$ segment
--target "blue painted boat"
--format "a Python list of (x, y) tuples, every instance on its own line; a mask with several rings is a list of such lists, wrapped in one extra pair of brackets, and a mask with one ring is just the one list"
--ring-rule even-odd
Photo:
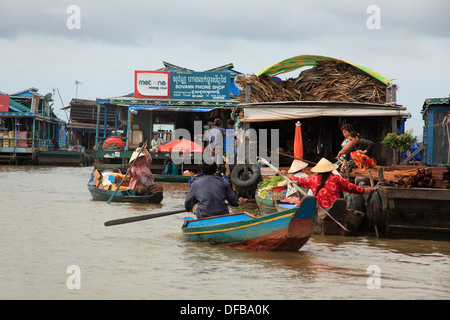
[(317, 218), (316, 197), (308, 196), (302, 199), (299, 207), (289, 208), (285, 210), (262, 216), (256, 217), (246, 212), (236, 213), (217, 216), (200, 219), (186, 218), (182, 228), (182, 232), (187, 241), (194, 241), (205, 242), (223, 246), (251, 250), (290, 251), (297, 251), (309, 240)]

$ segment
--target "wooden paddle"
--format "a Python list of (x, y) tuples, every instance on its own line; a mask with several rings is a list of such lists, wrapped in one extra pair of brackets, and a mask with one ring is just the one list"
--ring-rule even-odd
[[(271, 168), (275, 171), (289, 183), (293, 181), (290, 179), (282, 174), (281, 173), (278, 169), (271, 164), (265, 159), (260, 157), (259, 159), (265, 164)], [(324, 211), (328, 216), (342, 228), (346, 231), (349, 232), (351, 232), (347, 229), (334, 218), (323, 208), (317, 204), (317, 207)], [(307, 195), (297, 184), (293, 184), (296, 189), (306, 196)]]
[[(113, 193), (107, 202), (107, 204), (111, 204), (110, 203), (116, 194), (122, 184), (127, 176), (128, 176), (128, 169), (125, 175)], [(130, 169), (132, 168), (139, 157), (139, 156), (144, 149), (145, 149), (147, 145), (147, 140), (140, 149), (140, 150), (137, 157), (135, 158), (133, 162), (129, 168)]]
[(106, 226), (110, 226), (129, 223), (134, 222), (146, 220), (176, 214), (186, 212), (186, 209), (179, 209), (181, 210), (170, 211), (144, 215), (132, 217), (123, 218), (114, 220), (107, 221), (103, 224)]

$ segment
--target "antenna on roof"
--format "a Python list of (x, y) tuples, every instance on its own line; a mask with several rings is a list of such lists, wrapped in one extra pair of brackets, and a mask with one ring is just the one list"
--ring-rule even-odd
[(78, 85), (82, 85), (83, 83), (81, 81), (75, 80), (76, 90), (76, 94), (75, 98), (77, 98), (78, 90)]
[(63, 107), (59, 109), (64, 109), (65, 114), (68, 122), (70, 122), (69, 116), (67, 114), (67, 109), (66, 111), (65, 106), (64, 104), (60, 93), (59, 88), (54, 88), (53, 90), (55, 91), (56, 90), (60, 99), (62, 106)]

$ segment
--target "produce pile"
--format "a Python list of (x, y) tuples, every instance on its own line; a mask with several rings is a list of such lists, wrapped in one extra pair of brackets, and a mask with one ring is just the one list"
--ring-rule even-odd
[(301, 72), (297, 78), (291, 78), (278, 82), (274, 80), (269, 76), (265, 74), (259, 76), (253, 75), (246, 77), (237, 77), (235, 80), (243, 89), (236, 99), (241, 103), (245, 103), (245, 85), (250, 83), (251, 87), (250, 103), (261, 102), (298, 101), (333, 101), (352, 102), (375, 103), (382, 104), (386, 102), (386, 85), (357, 68), (347, 63), (336, 61), (321, 61), (311, 68)]
[(269, 190), (277, 186), (279, 182), (283, 182), (284, 178), (280, 176), (274, 176), (265, 179), (258, 184), (257, 189), (257, 195), (262, 198), (267, 198)]

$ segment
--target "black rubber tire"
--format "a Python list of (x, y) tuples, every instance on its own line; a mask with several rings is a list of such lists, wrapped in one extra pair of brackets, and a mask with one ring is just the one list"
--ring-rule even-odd
[(364, 197), (361, 195), (357, 194), (353, 194), (351, 195), (352, 199), (352, 205), (354, 210), (359, 210), (357, 211), (365, 212), (366, 210)]
[(377, 227), (379, 232), (382, 232), (384, 230), (386, 223), (384, 213), (383, 214), (381, 199), (379, 194), (378, 191), (374, 191), (366, 200), (367, 215), (369, 220), (369, 223), (370, 227), (374, 227), (376, 225)]
[(241, 164), (234, 167), (230, 175), (231, 181), (235, 187), (241, 190), (244, 190), (253, 188), (257, 185), (260, 180), (261, 176), (261, 170), (257, 165), (251, 164), (248, 165), (248, 169), (250, 177), (248, 180), (243, 180), (241, 177), (244, 171), (244, 166), (245, 165)]

